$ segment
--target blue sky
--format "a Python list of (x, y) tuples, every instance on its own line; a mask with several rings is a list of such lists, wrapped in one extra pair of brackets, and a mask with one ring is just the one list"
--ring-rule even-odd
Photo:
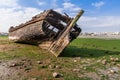
[(83, 16), (82, 16), (78, 22), (78, 24), (82, 29), (83, 32), (120, 32), (120, 9), (119, 11), (120, 5), (120, 0), (1, 0), (0, 5), (0, 32), (7, 32), (10, 26), (15, 26), (25, 22), (31, 19), (31, 17), (43, 11), (44, 10), (49, 9), (53, 9), (61, 13), (65, 12), (71, 16), (72, 17), (74, 17), (77, 13), (79, 10), (83, 9), (85, 12)]

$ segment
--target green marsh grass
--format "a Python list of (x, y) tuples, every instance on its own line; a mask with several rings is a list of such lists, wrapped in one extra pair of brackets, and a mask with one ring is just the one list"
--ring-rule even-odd
[[(34, 62), (33, 68), (35, 68), (39, 71), (40, 70), (44, 70), (46, 74), (42, 78), (41, 74), (36, 75), (31, 77), (35, 77), (39, 80), (39, 79), (43, 79), (52, 80), (52, 73), (55, 71), (57, 71), (63, 74), (64, 76), (58, 80), (62, 79), (69, 80), (92, 80), (92, 79), (86, 76), (87, 77), (79, 77), (78, 74), (83, 74), (89, 72), (95, 72), (97, 75), (97, 69), (105, 69), (106, 67), (96, 61), (99, 60), (107, 59), (108, 63), (109, 61), (110, 56), (119, 58), (120, 60), (120, 40), (113, 39), (111, 40), (87, 38), (78, 38), (69, 44), (69, 46), (64, 50), (60, 56), (60, 57), (57, 58), (52, 54), (44, 50), (42, 50), (38, 47), (33, 45), (25, 44), (20, 44), (8, 41), (8, 37), (4, 36), (5, 37), (0, 37), (0, 47), (1, 49), (3, 45), (7, 45), (5, 47), (6, 49), (0, 51), (0, 60), (6, 60), (19, 59), (23, 58), (32, 59), (30, 60)], [(49, 65), (59, 65), (63, 68), (62, 69), (58, 69), (54, 68), (51, 70), (49, 70)], [(37, 61), (39, 60), (44, 62), (46, 67), (44, 68), (37, 64), (34, 63)], [(77, 58), (78, 57), (82, 58), (81, 59), (80, 61), (74, 62), (73, 60)], [(73, 72), (72, 70), (77, 68), (80, 69), (80, 72)], [(82, 63), (82, 61), (87, 61), (87, 59), (89, 63)], [(86, 69), (80, 68), (82, 67), (86, 67)], [(11, 46), (12, 47), (7, 47), (7, 46)], [(11, 48), (12, 49), (7, 49), (7, 48)], [(106, 77), (103, 78), (107, 79)], [(120, 63), (120, 62), (116, 62), (119, 63)], [(27, 80), (27, 78), (25, 79)], [(45, 77), (47, 78), (44, 78)]]

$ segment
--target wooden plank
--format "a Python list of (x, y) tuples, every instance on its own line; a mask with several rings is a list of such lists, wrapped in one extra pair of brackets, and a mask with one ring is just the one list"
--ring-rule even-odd
[(81, 10), (72, 21), (68, 26), (69, 27), (66, 27), (63, 33), (64, 34), (61, 34), (59, 38), (57, 38), (59, 39), (54, 42), (52, 42), (54, 43), (50, 46), (49, 51), (53, 53), (56, 57), (60, 55), (60, 54), (63, 50), (70, 42), (69, 38), (70, 32), (70, 31), (75, 25), (78, 20), (82, 15), (84, 12), (85, 11)]

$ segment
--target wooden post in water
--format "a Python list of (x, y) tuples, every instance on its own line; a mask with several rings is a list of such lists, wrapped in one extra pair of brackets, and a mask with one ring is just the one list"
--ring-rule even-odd
[(57, 40), (50, 46), (49, 51), (53, 53), (56, 57), (59, 56), (59, 55), (63, 50), (70, 42), (69, 38), (70, 32), (70, 31), (75, 25), (78, 20), (82, 15), (84, 12), (85, 11), (81, 10), (72, 21), (65, 29), (63, 33), (59, 36), (58, 40)]

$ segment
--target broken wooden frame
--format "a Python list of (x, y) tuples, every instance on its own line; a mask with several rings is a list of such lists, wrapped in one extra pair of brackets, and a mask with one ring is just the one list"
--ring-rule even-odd
[(54, 54), (56, 57), (60, 55), (60, 54), (64, 49), (72, 40), (76, 39), (79, 34), (81, 31), (80, 26), (79, 28), (77, 24), (76, 23), (77, 21), (83, 13), (84, 12), (82, 9), (74, 19), (69, 17), (68, 15), (62, 15), (59, 13), (50, 9), (51, 10), (43, 11), (45, 12), (39, 14), (35, 16), (29, 21), (23, 24), (19, 24), (21, 25), (15, 27), (11, 27), (9, 30), (9, 39), (15, 42), (27, 43), (34, 44), (38, 45), (40, 48), (45, 49)]

